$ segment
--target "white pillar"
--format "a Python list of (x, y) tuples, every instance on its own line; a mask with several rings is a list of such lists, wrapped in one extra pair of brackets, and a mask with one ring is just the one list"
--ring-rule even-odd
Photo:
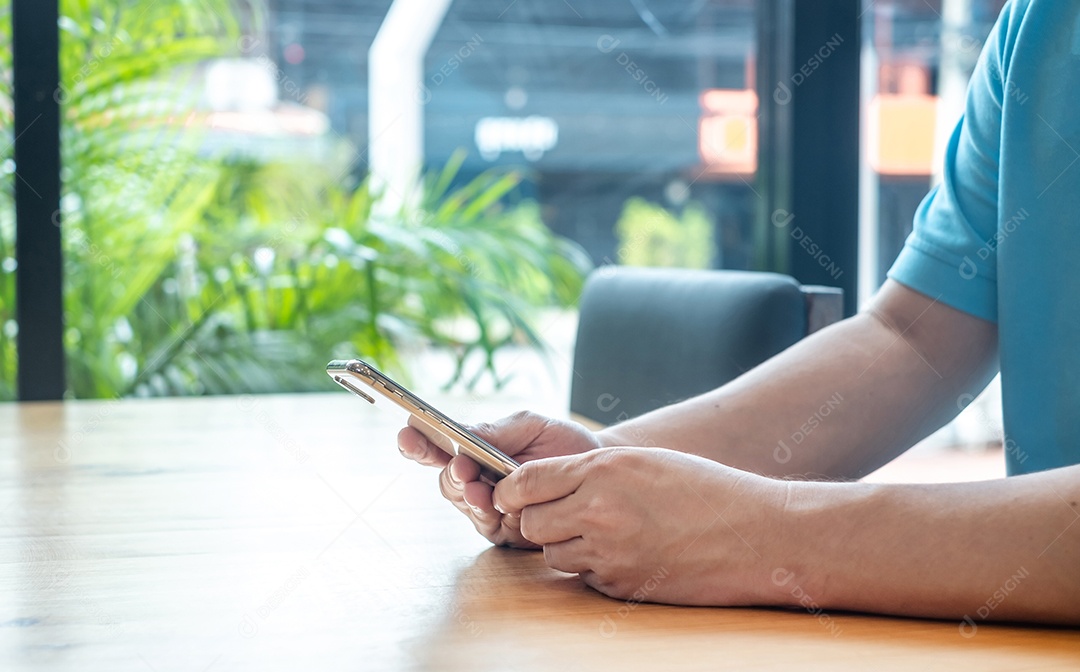
[(962, 34), (971, 25), (973, 18), (972, 0), (942, 0), (941, 36), (938, 81), (938, 95), (932, 173), (932, 184), (939, 184), (943, 178), (944, 160), (949, 140), (958, 120), (964, 112), (967, 86), (981, 46), (978, 42)]
[(368, 160), (373, 188), (386, 194), (377, 205), (377, 213), (389, 216), (396, 214), (402, 206), (414, 202), (418, 195), (418, 179), (424, 158), (423, 109), (431, 94), (424, 85), (424, 57), (453, 0), (394, 0), (369, 50), (369, 119)]
[(878, 59), (872, 34), (863, 37), (860, 58), (861, 79), (860, 84), (860, 131), (859, 196), (858, 257), (857, 300), (856, 305), (861, 308), (879, 288), (879, 241), (880, 237), (879, 200), (880, 181), (869, 160), (879, 140), (880, 126), (869, 116), (873, 113), (871, 102), (878, 91)]

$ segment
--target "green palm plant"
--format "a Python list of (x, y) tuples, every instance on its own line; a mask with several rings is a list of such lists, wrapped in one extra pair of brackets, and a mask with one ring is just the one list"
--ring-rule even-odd
[(65, 336), (71, 392), (78, 397), (107, 397), (130, 393), (143, 373), (146, 361), (189, 328), (200, 317), (192, 312), (164, 315), (163, 304), (149, 300), (175, 261), (177, 246), (198, 227), (222, 171), (217, 161), (199, 156), (199, 137), (179, 129), (175, 123), (193, 108), (191, 88), (185, 85), (197, 63), (228, 53), (240, 34), (234, 5), (230, 0), (172, 0), (168, 2), (106, 2), (99, 0), (62, 0), (61, 5), (61, 50), (62, 154), (66, 175), (62, 206), (65, 262)]
[(15, 240), (14, 183), (15, 178), (8, 167), (13, 165), (14, 122), (13, 114), (11, 70), (12, 66), (10, 2), (0, 5), (0, 169), (0, 246), (0, 401), (13, 399), (15, 395), (16, 357), (15, 275), (14, 244)]
[[(554, 235), (541, 222), (538, 206), (531, 202), (506, 210), (501, 205), (502, 200), (521, 180), (517, 174), (484, 173), (457, 189), (450, 190), (465, 155), (459, 152), (440, 173), (427, 180), (423, 210), (427, 218), (410, 232), (423, 244), (424, 258), (418, 261), (439, 270), (439, 275), (426, 278), (426, 286), (417, 293), (424, 312), (449, 317), (465, 317), (476, 324), (476, 337), (464, 341), (445, 328), (446, 320), (433, 321), (424, 334), (433, 342), (454, 348), (458, 358), (452, 385), (463, 376), (465, 363), (474, 352), (482, 353), (484, 365), (476, 374), (490, 373), (500, 385), (494, 361), (494, 352), (515, 340), (540, 349), (544, 344), (529, 320), (535, 305), (574, 305), (581, 291), (582, 280), (591, 263), (578, 245)], [(476, 382), (476, 376), (468, 381), (470, 386)]]
[[(419, 208), (388, 221), (367, 217), (343, 231), (356, 246), (353, 261), (364, 266), (369, 277), (383, 280), (367, 298), (369, 310), (396, 317), (387, 333), (407, 331), (406, 326), (411, 325), (413, 333), (427, 341), (453, 350), (457, 359), (456, 371), (448, 386), (461, 381), (469, 356), (477, 352), (483, 355), (484, 366), (465, 382), (471, 387), (484, 372), (492, 375), (497, 385), (502, 384), (495, 367), (494, 352), (514, 341), (542, 349), (543, 343), (530, 322), (536, 305), (572, 305), (581, 291), (582, 279), (591, 262), (577, 245), (555, 236), (542, 224), (536, 204), (527, 202), (508, 209), (502, 202), (521, 180), (515, 173), (486, 172), (457, 188), (451, 188), (465, 155), (459, 152), (441, 172), (428, 176)], [(472, 335), (463, 335), (455, 327), (463, 319), (475, 328)], [(392, 356), (393, 348), (384, 346), (381, 353), (384, 359)], [(378, 324), (369, 320), (369, 335), (374, 337)]]
[[(365, 182), (351, 189), (337, 182), (340, 168), (207, 155), (201, 136), (176, 124), (195, 108), (186, 82), (194, 67), (209, 58), (231, 54), (238, 42), (240, 15), (258, 24), (263, 12), (253, 4), (240, 9), (232, 0), (162, 0), (157, 3), (62, 0), (61, 45), (65, 193), (63, 198), (66, 334), (71, 393), (77, 397), (237, 393), (328, 389), (321, 368), (329, 358), (360, 354), (398, 373), (405, 371), (397, 353), (403, 343), (424, 342), (452, 349), (459, 361), (453, 383), (475, 384), (486, 373), (500, 383), (493, 353), (511, 342), (542, 346), (530, 322), (535, 306), (575, 302), (589, 261), (578, 247), (551, 234), (540, 220), (536, 204), (506, 205), (519, 181), (515, 174), (487, 173), (463, 184), (458, 175), (463, 155), (424, 181), (423, 201), (388, 218), (373, 215), (377, 198)], [(11, 398), (15, 352), (6, 330), (0, 330), (0, 396)], [(7, 263), (0, 267), (0, 327), (8, 319), (14, 303)], [(11, 220), (0, 188), (0, 262), (10, 256)], [(482, 356), (480, 369), (466, 373), (466, 363), (475, 352)]]
[[(484, 173), (461, 187), (450, 189), (462, 157), (457, 157), (443, 171), (426, 179), (425, 198), (419, 206), (383, 220), (373, 214), (376, 196), (365, 181), (354, 189), (331, 186), (318, 195), (321, 204), (306, 217), (285, 223), (253, 232), (243, 248), (223, 265), (219, 254), (211, 254), (200, 264), (203, 299), (234, 307), (228, 322), (233, 347), (227, 351), (202, 350), (195, 367), (225, 370), (243, 361), (252, 370), (268, 366), (262, 348), (276, 343), (282, 356), (274, 360), (273, 372), (291, 381), (287, 388), (267, 379), (270, 389), (327, 389), (321, 367), (329, 357), (364, 356), (401, 375), (406, 371), (397, 353), (403, 343), (422, 342), (452, 349), (459, 365), (448, 386), (462, 381), (471, 387), (486, 373), (501, 384), (493, 353), (513, 341), (541, 348), (543, 343), (530, 324), (536, 305), (569, 305), (576, 301), (589, 260), (578, 246), (555, 236), (541, 223), (535, 203), (506, 208), (502, 201), (519, 181), (515, 174)], [(466, 360), (475, 352), (482, 353), (483, 365), (464, 380)], [(469, 337), (453, 327), (463, 320), (475, 327)], [(200, 254), (213, 250), (213, 241), (199, 241)], [(234, 359), (229, 365), (218, 365), (216, 354)], [(223, 386), (225, 377), (209, 374)]]

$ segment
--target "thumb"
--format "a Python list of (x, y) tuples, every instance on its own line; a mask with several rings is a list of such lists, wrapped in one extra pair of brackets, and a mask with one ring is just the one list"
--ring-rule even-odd
[(528, 411), (522, 411), (490, 423), (482, 423), (467, 428), (478, 436), (508, 455), (513, 456), (521, 452), (538, 440), (546, 429), (551, 426), (552, 421), (547, 417)]

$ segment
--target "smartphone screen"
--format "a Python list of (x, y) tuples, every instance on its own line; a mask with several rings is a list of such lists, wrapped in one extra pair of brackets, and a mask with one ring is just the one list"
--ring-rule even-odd
[(379, 400), (390, 400), (393, 406), (407, 414), (403, 421), (422, 433), (441, 449), (452, 455), (463, 454), (477, 461), (488, 480), (495, 481), (507, 475), (519, 466), (517, 462), (465, 428), (372, 366), (358, 359), (331, 361), (327, 366), (327, 374), (341, 386), (370, 403), (377, 405)]

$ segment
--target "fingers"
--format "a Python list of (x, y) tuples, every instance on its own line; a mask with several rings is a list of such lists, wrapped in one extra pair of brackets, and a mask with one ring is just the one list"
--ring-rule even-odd
[(583, 507), (578, 496), (571, 495), (551, 502), (524, 507), (520, 515), (520, 533), (531, 542), (541, 545), (555, 544), (578, 538), (583, 528), (579, 515)]
[(496, 509), (504, 513), (518, 513), (527, 506), (556, 500), (572, 494), (582, 484), (585, 474), (583, 457), (578, 455), (546, 458), (524, 463), (512, 473), (497, 484), (494, 494), (494, 504)]
[(448, 464), (447, 470), (449, 471), (452, 481), (463, 486), (467, 483), (478, 480), (480, 476), (480, 468), (478, 464), (470, 458), (462, 455), (451, 459)]
[(505, 516), (494, 508), (492, 487), (480, 480), (480, 466), (465, 455), (453, 457), (437, 446), (416, 427), (410, 426), (401, 430), (398, 435), (399, 451), (406, 457), (424, 465), (443, 468), (439, 478), (439, 486), (443, 496), (472, 521), (478, 532), (493, 543), (521, 548), (537, 548), (520, 535), (517, 518)]
[(474, 480), (475, 481), (465, 483), (463, 493), (465, 501), (478, 516), (490, 513), (493, 517), (497, 518), (502, 515), (495, 509), (492, 501), (493, 493), (493, 488), (485, 482)]
[(444, 497), (450, 501), (461, 510), (466, 513), (470, 513), (470, 507), (464, 499), (464, 491), (466, 483), (473, 479), (466, 478), (474, 472), (478, 475), (480, 469), (470, 458), (463, 456), (453, 457), (440, 474), (439, 481), (441, 491)]
[(469, 514), (478, 530), (492, 541), (496, 541), (495, 536), (504, 522), (503, 515), (496, 510), (492, 503), (492, 487), (485, 483), (475, 480), (464, 484), (463, 497), (466, 504), (469, 508)]
[(470, 518), (479, 532), (493, 542), (501, 526), (502, 515), (491, 506), (491, 487), (477, 480), (480, 474), (480, 467), (467, 456), (453, 457), (440, 475), (440, 489), (444, 497)]
[(444, 467), (451, 461), (451, 456), (433, 444), (417, 430), (411, 427), (406, 427), (400, 431), (397, 438), (399, 450), (404, 456), (426, 466)]
[(575, 574), (590, 573), (592, 565), (588, 557), (586, 541), (580, 537), (561, 542), (544, 545), (544, 556), (546, 564), (552, 568), (563, 572)]

